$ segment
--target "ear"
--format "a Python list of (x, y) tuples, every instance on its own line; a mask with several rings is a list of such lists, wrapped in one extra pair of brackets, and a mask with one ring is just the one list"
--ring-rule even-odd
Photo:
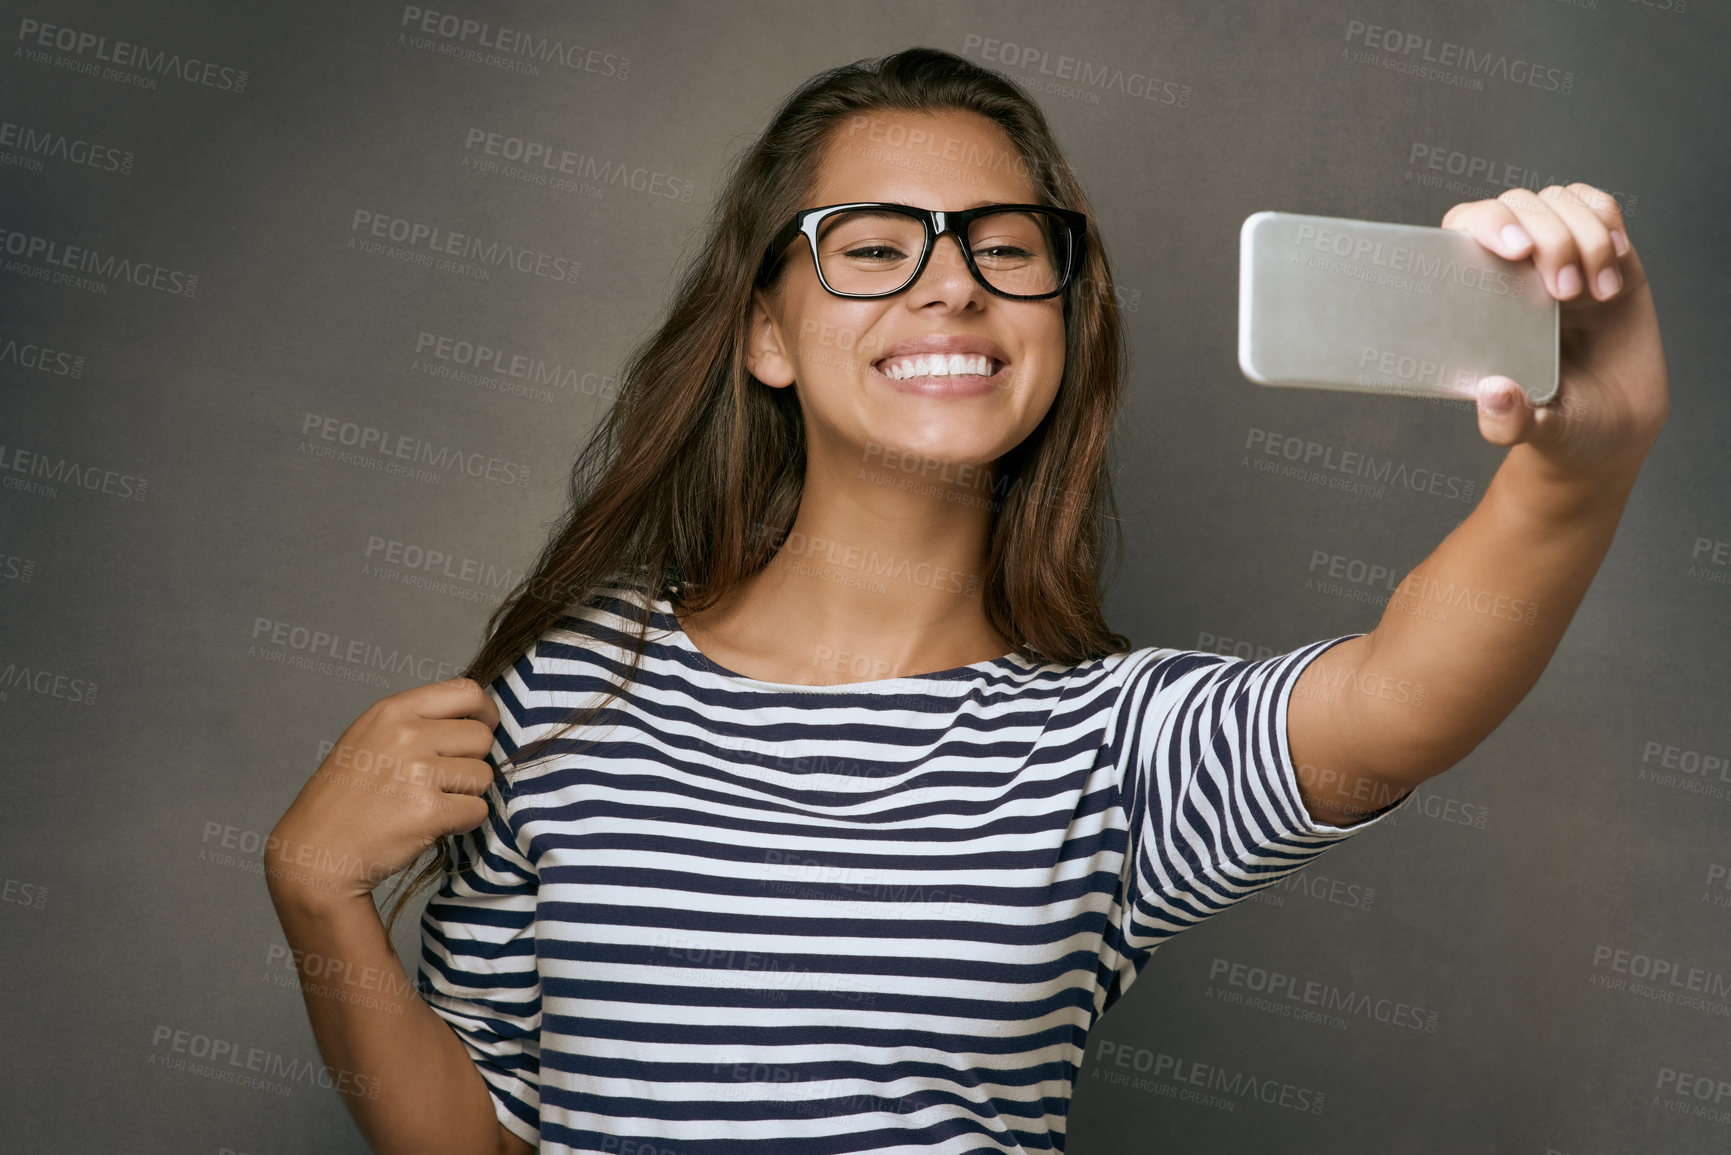
[(744, 352), (745, 364), (756, 379), (771, 387), (782, 388), (792, 385), (795, 379), (793, 354), (785, 346), (773, 305), (761, 289), (754, 289)]

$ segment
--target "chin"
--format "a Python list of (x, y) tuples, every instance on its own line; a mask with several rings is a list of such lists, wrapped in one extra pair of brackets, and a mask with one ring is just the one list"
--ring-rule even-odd
[(891, 468), (903, 473), (911, 480), (957, 480), (955, 469), (945, 471), (938, 469), (941, 462), (960, 468), (966, 466), (981, 467), (995, 461), (1020, 443), (1020, 439), (1008, 435), (998, 438), (982, 437), (977, 425), (958, 423), (925, 424), (916, 429), (881, 429), (867, 434), (863, 442), (867, 447), (866, 463), (878, 468)]

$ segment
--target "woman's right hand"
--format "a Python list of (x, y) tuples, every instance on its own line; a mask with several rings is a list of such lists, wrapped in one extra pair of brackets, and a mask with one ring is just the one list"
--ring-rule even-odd
[(347, 728), (271, 832), (264, 851), (267, 882), (274, 899), (290, 897), (307, 904), (339, 903), (370, 894), (385, 878), (409, 865), (442, 835), (475, 829), (489, 810), (483, 795), (493, 780), (493, 769), (486, 760), (499, 719), (496, 704), (475, 680), (460, 678), (408, 689), (377, 700)]

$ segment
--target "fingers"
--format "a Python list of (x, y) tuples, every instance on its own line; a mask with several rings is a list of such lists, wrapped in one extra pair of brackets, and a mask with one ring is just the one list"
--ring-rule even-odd
[(1512, 379), (1502, 376), (1487, 376), (1478, 382), (1477, 408), (1480, 434), (1491, 444), (1509, 446), (1525, 441), (1533, 434), (1538, 418), (1538, 413), (1523, 390)]
[(432, 773), (431, 784), (444, 793), (478, 797), (484, 794), (494, 780), (493, 767), (482, 759), (440, 757), (434, 759), (429, 763)]
[(484, 798), (452, 795), (446, 798), (447, 806), (441, 808), (440, 813), (441, 820), (434, 831), (438, 834), (456, 834), (476, 829), (488, 816), (488, 804)]
[(431, 752), (438, 755), (477, 758), (484, 757), (492, 748), (495, 731), (479, 720), (466, 718), (432, 719), (419, 723), (417, 728), (431, 740)]
[[(1608, 300), (1616, 295), (1622, 283), (1617, 257), (1607, 224), (1588, 203), (1587, 197), (1604, 195), (1589, 186), (1550, 186), (1539, 193), (1540, 202), (1554, 213), (1568, 235), (1567, 247), (1573, 250), (1576, 266), (1563, 266), (1563, 277), (1577, 290), (1569, 296), (1578, 295), (1583, 289), (1598, 300)], [(1585, 190), (1584, 194), (1575, 192), (1576, 187)]]
[(423, 805), (438, 803), (446, 793), (473, 796), (483, 795), (494, 780), (494, 768), (485, 759), (436, 756), (401, 762), (375, 762), (346, 773), (341, 780), (372, 793), (389, 793), (408, 798), (420, 797)]
[(1490, 443), (1506, 447), (1521, 443), (1546, 444), (1567, 436), (1570, 423), (1579, 421), (1583, 410), (1580, 400), (1560, 394), (1546, 405), (1535, 405), (1517, 383), (1505, 376), (1493, 375), (1482, 378), (1478, 383), (1478, 418), (1481, 435)]
[(490, 730), (499, 724), (498, 709), (490, 694), (471, 678), (456, 678), (448, 681), (432, 683), (401, 692), (393, 696), (409, 704), (419, 716), (427, 718), (473, 718), (486, 724)]
[(1475, 202), (1463, 202), (1452, 207), (1442, 220), (1441, 227), (1468, 232), (1486, 248), (1510, 260), (1520, 260), (1532, 252), (1533, 238), (1523, 227), (1519, 218), (1512, 208), (1501, 200), (1483, 200)]
[(1544, 278), (1549, 293), (1560, 301), (1586, 296), (1603, 301), (1616, 296), (1625, 282), (1619, 259), (1630, 252), (1625, 226), (1614, 198), (1592, 186), (1579, 182), (1566, 186), (1552, 185), (1536, 193), (1526, 188), (1510, 189), (1494, 200), (1457, 204), (1443, 217), (1443, 226), (1469, 232), (1485, 247), (1512, 261), (1530, 256)]
[(1609, 233), (1613, 250), (1618, 259), (1627, 256), (1630, 250), (1626, 229), (1620, 207), (1611, 195), (1583, 182), (1576, 182), (1567, 186), (1567, 191), (1573, 195), (1574, 200), (1591, 212), (1603, 223)]

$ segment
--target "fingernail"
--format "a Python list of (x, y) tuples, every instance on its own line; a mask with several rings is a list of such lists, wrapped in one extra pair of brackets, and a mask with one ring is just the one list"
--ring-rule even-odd
[(1531, 237), (1520, 225), (1510, 224), (1504, 226), (1500, 233), (1500, 238), (1506, 251), (1511, 253), (1519, 251), (1531, 243)]
[(1571, 264), (1562, 268), (1557, 275), (1558, 296), (1565, 299), (1575, 295), (1582, 289), (1582, 280), (1580, 271), (1575, 265)]
[(1616, 254), (1620, 257), (1627, 255), (1630, 247), (1626, 236), (1622, 230), (1612, 229), (1610, 234)]
[(1502, 415), (1510, 409), (1513, 399), (1504, 384), (1502, 378), (1491, 379), (1491, 385), (1481, 381), (1478, 402), (1481, 409), (1493, 415)]
[(1621, 287), (1621, 279), (1617, 270), (1611, 266), (1606, 266), (1597, 277), (1598, 290), (1601, 297), (1608, 298), (1616, 294)]

